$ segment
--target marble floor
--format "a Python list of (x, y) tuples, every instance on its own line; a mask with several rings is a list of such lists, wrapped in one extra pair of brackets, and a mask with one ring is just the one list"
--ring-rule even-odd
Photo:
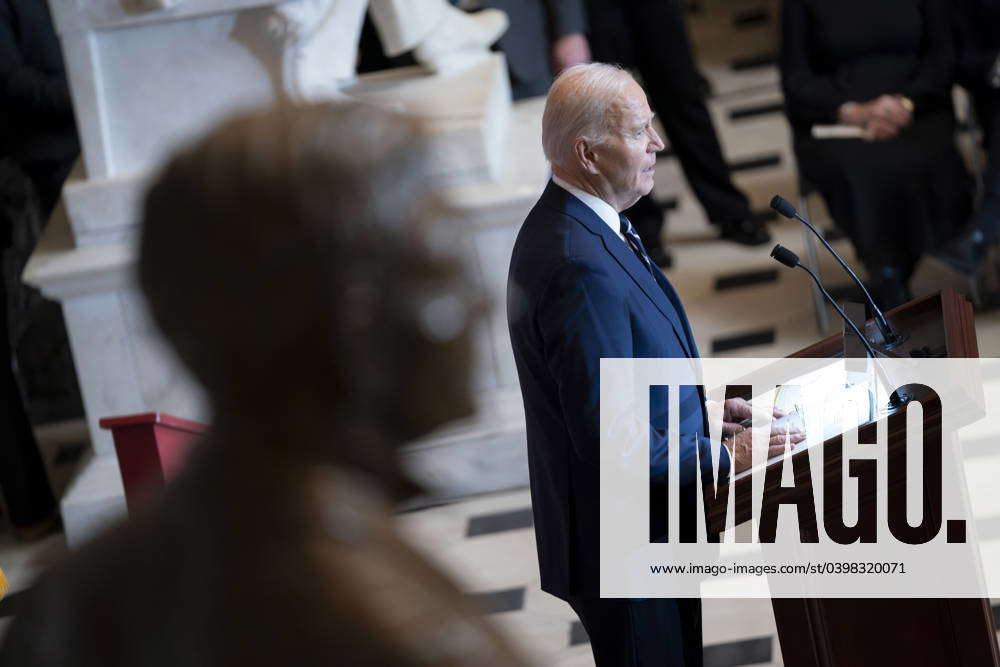
[[(768, 257), (771, 245), (750, 249), (717, 240), (684, 181), (678, 165), (669, 153), (659, 162), (655, 195), (670, 206), (665, 240), (676, 260), (668, 274), (684, 301), (703, 355), (773, 357), (786, 355), (838, 329), (831, 312), (830, 330), (818, 331), (808, 277), (778, 265)], [(567, 605), (540, 591), (528, 490), (517, 489), (401, 514), (402, 528), (427, 555), (442, 565), (541, 666), (582, 667), (593, 664), (586, 636)], [(781, 113), (781, 96), (773, 58), (776, 32), (774, 14), (776, 3), (753, 0), (701, 0), (690, 20), (696, 47), (714, 92), (709, 104), (737, 184), (746, 191), (756, 209), (764, 209), (775, 193), (797, 202), (794, 162), (789, 145), (789, 129)], [(706, 666), (782, 665), (769, 600), (705, 600), (704, 631)], [(28, 546), (16, 543), (8, 534), (0, 534), (0, 563), (14, 591), (0, 605), (0, 629), (17, 607), (17, 592), (28, 587), (39, 571), (66, 551), (60, 534)], [(56, 480), (64, 479), (71, 467), (59, 457), (72, 459), (73, 441), (80, 441), (81, 425), (67, 424), (42, 433), (43, 447)], [(1000, 309), (976, 314), (980, 356), (1000, 357)], [(918, 271), (916, 291), (930, 292), (949, 285), (968, 290), (968, 283), (930, 260)], [(976, 516), (988, 541), (983, 554), (998, 553), (997, 559), (983, 561), (988, 576), (999, 576), (1000, 516)], [(771, 227), (776, 241), (803, 255), (803, 234), (799, 224), (782, 219)], [(830, 258), (821, 254), (822, 274), (830, 286), (846, 287), (847, 279)], [(822, 229), (829, 226), (821, 201), (809, 201), (809, 212)], [(1000, 455), (986, 450), (976, 460), (985, 471), (1000, 465)], [(998, 500), (988, 478), (972, 491), (990, 500)], [(851, 261), (850, 244), (840, 239), (833, 245)]]

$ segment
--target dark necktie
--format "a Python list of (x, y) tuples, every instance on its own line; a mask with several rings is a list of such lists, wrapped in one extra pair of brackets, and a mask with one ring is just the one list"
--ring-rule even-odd
[(620, 214), (620, 229), (623, 236), (631, 249), (648, 270), (653, 273), (652, 264), (645, 250), (641, 240), (631, 223), (626, 216)]

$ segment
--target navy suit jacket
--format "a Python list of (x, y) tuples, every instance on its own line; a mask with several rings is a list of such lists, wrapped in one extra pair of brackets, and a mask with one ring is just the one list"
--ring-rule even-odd
[[(651, 273), (617, 234), (590, 207), (551, 181), (524, 223), (515, 242), (508, 281), (508, 321), (525, 409), (531, 490), (542, 589), (558, 597), (599, 595), (599, 367), (601, 358), (689, 358), (699, 356), (684, 310), (674, 289), (657, 269)], [(711, 466), (703, 392), (693, 388), (679, 395), (681, 484), (693, 483), (693, 468), (688, 464), (701, 454), (703, 475)], [(650, 432), (651, 490), (666, 485), (667, 429), (666, 400), (651, 399)], [(729, 454), (719, 453), (720, 479), (729, 472)]]

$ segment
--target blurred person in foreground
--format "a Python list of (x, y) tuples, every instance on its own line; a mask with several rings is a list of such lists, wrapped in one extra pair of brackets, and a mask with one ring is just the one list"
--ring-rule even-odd
[[(600, 363), (602, 358), (698, 358), (695, 340), (677, 292), (649, 257), (624, 211), (652, 189), (656, 152), (663, 148), (644, 91), (628, 72), (606, 63), (568, 67), (554, 82), (543, 113), (542, 142), (554, 176), (520, 229), (513, 252), (508, 283), (508, 323), (525, 408), (531, 492), (542, 589), (568, 602), (585, 626), (598, 667), (625, 667), (643, 665), (696, 666), (703, 664), (700, 599), (601, 599), (600, 594)], [(690, 386), (680, 391), (678, 416), (681, 469), (692, 471), (700, 458), (703, 480), (714, 480), (706, 403), (701, 387)], [(725, 484), (729, 474), (749, 468), (752, 432), (737, 425), (752, 414), (748, 402), (733, 398), (723, 404), (723, 432), (734, 434), (719, 451), (718, 480)], [(668, 433), (665, 392), (651, 401), (650, 436), (651, 503), (666, 502)], [(783, 453), (787, 433), (770, 433), (769, 457)], [(662, 529), (652, 541), (666, 541), (666, 525)], [(696, 484), (693, 473), (680, 484)], [(805, 436), (792, 433), (793, 444)]]
[(160, 499), (84, 547), (50, 572), (22, 603), (0, 653), (4, 666), (95, 666), (410, 665), (520, 665), (520, 660), (450, 582), (397, 534), (392, 515), (393, 503), (416, 490), (399, 469), (397, 446), (473, 409), (468, 391), (469, 331), (482, 304), (466, 287), (458, 260), (438, 254), (415, 217), (428, 193), (419, 176), (426, 172), (412, 122), (380, 109), (351, 105), (281, 108), (232, 120), (170, 161), (146, 197), (139, 278), (157, 325), (212, 396), (213, 428)]
[[(971, 181), (955, 145), (956, 126), (951, 95), (955, 65), (951, 8), (948, 0), (848, 0), (832, 3), (821, 0), (787, 0), (783, 5), (780, 65), (786, 110), (793, 129), (795, 153), (801, 175), (821, 192), (836, 225), (846, 233), (868, 272), (874, 298), (885, 309), (910, 300), (909, 281), (919, 259), (928, 250), (939, 247), (958, 235), (967, 220), (971, 203)], [(831, 125), (851, 126), (858, 135), (851, 138), (819, 138), (819, 128)]]

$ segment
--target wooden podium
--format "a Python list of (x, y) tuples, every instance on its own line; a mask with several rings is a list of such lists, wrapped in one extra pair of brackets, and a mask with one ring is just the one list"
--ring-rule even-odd
[[(987, 599), (773, 598), (772, 603), (783, 659), (787, 667), (833, 667), (878, 665), (990, 667), (1000, 666), (995, 622)], [(896, 330), (908, 333), (908, 338), (889, 354), (905, 357), (979, 357), (971, 303), (951, 289), (934, 295), (916, 299), (885, 314)], [(837, 333), (789, 356), (801, 358), (831, 358), (844, 356), (844, 336)], [(893, 427), (905, 418), (905, 406), (887, 416), (889, 455), (898, 447), (905, 448), (905, 432)], [(877, 349), (883, 341), (879, 330), (870, 319), (861, 329)], [(874, 442), (875, 422), (859, 428), (859, 441)], [(735, 506), (737, 524), (750, 517), (750, 507)], [(726, 517), (717, 513), (708, 515), (709, 525), (715, 530)], [(825, 481), (841, 473), (839, 460), (836, 466), (823, 471)], [(805, 531), (819, 529), (815, 524), (802, 526)], [(841, 506), (823, 509), (840, 513)], [(809, 456), (804, 450), (794, 456)], [(941, 508), (930, 508), (940, 516)], [(785, 488), (783, 500), (790, 498)], [(749, 484), (749, 478), (736, 481)], [(780, 484), (780, 474), (773, 477)], [(925, 411), (935, 407), (924, 405)]]

